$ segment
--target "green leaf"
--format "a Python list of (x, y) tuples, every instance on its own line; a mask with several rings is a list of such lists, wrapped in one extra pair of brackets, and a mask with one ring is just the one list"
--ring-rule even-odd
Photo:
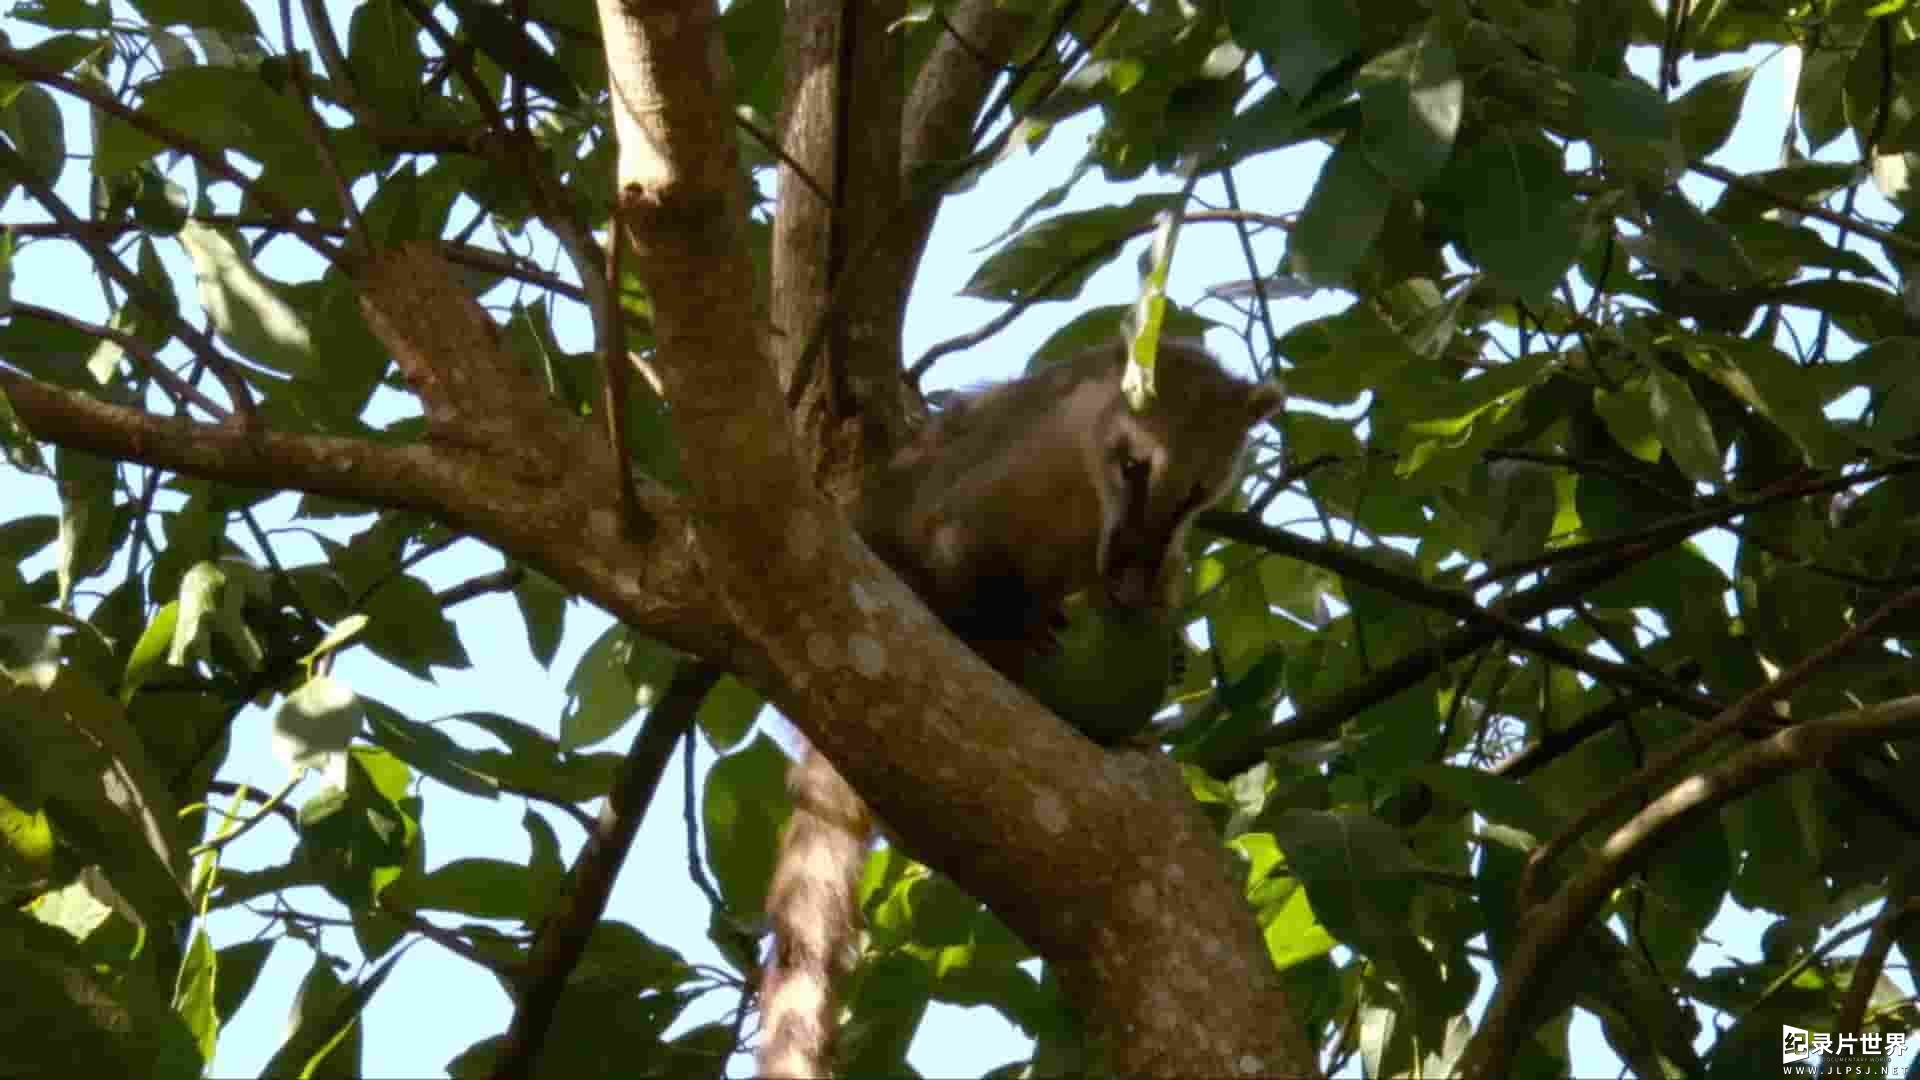
[[(1131, 305), (1107, 305), (1087, 309), (1049, 336), (1030, 358), (1026, 370), (1030, 373), (1071, 358), (1089, 349), (1108, 346), (1124, 338)], [(1164, 310), (1162, 328), (1163, 337), (1198, 338), (1218, 324), (1170, 302)]]
[(1705, 930), (1719, 912), (1735, 870), (1725, 829), (1717, 817), (1711, 817), (1679, 835), (1648, 870), (1647, 885), (1651, 896), (1658, 902), (1648, 904), (1636, 927), (1638, 943), (1660, 972), (1689, 969), (1695, 949), (1702, 943)]
[(1635, 458), (1650, 464), (1658, 462), (1663, 448), (1652, 418), (1651, 391), (1643, 384), (1635, 384), (1617, 391), (1597, 390), (1594, 395), (1594, 405), (1608, 432), (1620, 447)]
[(187, 843), (174, 803), (147, 758), (139, 733), (132, 729), (119, 702), (74, 667), (42, 660), (15, 668), (0, 667), (0, 714), (12, 721), (0, 727), (0, 759), (27, 763), (27, 768), (0, 769), (0, 787), (23, 812), (44, 811), (60, 844), (83, 864), (94, 862), (102, 868), (112, 888), (130, 908), (129, 916), (145, 927), (165, 926), (187, 914), (184, 891)]
[(142, 685), (162, 667), (171, 663), (169, 659), (176, 633), (178, 601), (170, 601), (157, 610), (145, 628), (130, 654), (121, 684), (120, 698), (123, 704), (131, 701)]
[[(558, 1003), (540, 1058), (540, 1074), (561, 1077), (603, 1077), (671, 1075), (666, 1064), (676, 1059), (662, 1041), (663, 1033), (678, 1019), (689, 998), (682, 994), (653, 994), (636, 996), (627, 986), (570, 983)], [(455, 1080), (480, 1080), (491, 1075), (504, 1036), (494, 1036), (474, 1044), (447, 1064), (446, 1071)], [(618, 1033), (618, 1038), (607, 1038), (609, 1032)]]
[(484, 798), (494, 798), (498, 792), (498, 779), (486, 771), (487, 758), (484, 752), (466, 749), (435, 726), (414, 721), (383, 703), (370, 698), (361, 698), (361, 702), (367, 718), (372, 740), (418, 771), (466, 794)]
[(1580, 241), (1578, 203), (1558, 151), (1542, 140), (1512, 138), (1501, 132), (1474, 145), (1451, 171), (1447, 186), (1460, 208), (1461, 222), (1473, 259), (1504, 288), (1530, 303), (1541, 303), (1556, 288), (1577, 255)]
[(1361, 145), (1381, 173), (1395, 180), (1404, 190), (1419, 190), (1445, 167), (1460, 127), (1465, 91), (1451, 46), (1430, 34), (1370, 59), (1358, 74), (1363, 118)]
[(632, 925), (608, 919), (596, 924), (574, 972), (575, 981), (625, 985), (634, 989), (672, 990), (694, 976), (693, 970), (676, 950), (658, 944)]
[(1384, 402), (1377, 414), (1381, 439), (1395, 439), (1405, 453), (1395, 470), (1400, 477), (1421, 476), (1429, 485), (1463, 486), (1468, 474), (1547, 370), (1547, 354), (1536, 353), (1465, 379), (1416, 384), (1398, 388), (1389, 396), (1383, 391)]
[(544, 93), (562, 107), (577, 107), (580, 103), (579, 93), (567, 73), (541, 45), (499, 8), (471, 0), (449, 0), (451, 6), (459, 13), (462, 30), (470, 34), (483, 52), (508, 72)]
[(1778, 214), (1778, 200), (1809, 204), (1818, 203), (1857, 180), (1855, 167), (1849, 163), (1835, 162), (1801, 161), (1778, 169), (1746, 174), (1742, 185), (1725, 187), (1711, 214), (1714, 219), (1730, 225), (1762, 220)]
[(341, 984), (325, 954), (316, 952), (313, 964), (297, 992), (285, 1040), (259, 1074), (271, 1080), (294, 1077), (304, 1080), (329, 1080), (361, 1076), (362, 1038), (359, 1020), (370, 1000), (391, 974), (397, 955), (382, 962), (363, 980), (351, 986)]
[(300, 847), (295, 860), (305, 860), (336, 898), (351, 907), (366, 908), (404, 874), (417, 855), (419, 800), (405, 791), (411, 775), (404, 765), (381, 749), (361, 747), (346, 757), (345, 786), (325, 789), (300, 808)]
[(1487, 562), (1502, 563), (1538, 555), (1551, 537), (1559, 512), (1558, 490), (1552, 470), (1534, 462), (1503, 460), (1488, 463), (1485, 495), (1486, 514), (1482, 556)]
[(1853, 445), (1839, 434), (1822, 410), (1832, 394), (1822, 368), (1803, 368), (1774, 347), (1742, 338), (1700, 335), (1685, 351), (1695, 370), (1702, 372), (1781, 429), (1814, 467), (1833, 467), (1852, 457)]
[(349, 615), (342, 618), (329, 629), (319, 642), (300, 658), (302, 663), (311, 663), (338, 651), (358, 637), (370, 621), (363, 615)]
[(1603, 76), (1616, 76), (1624, 69), (1626, 52), (1632, 42), (1633, 20), (1631, 10), (1609, 0), (1581, 0), (1573, 5), (1576, 23), (1572, 70), (1590, 71)]
[(388, 899), (408, 909), (431, 909), (451, 912), (475, 918), (514, 920), (530, 924), (538, 907), (528, 868), (516, 863), (484, 858), (453, 859), (425, 876), (403, 878), (387, 894)]
[(571, 597), (568, 592), (550, 579), (530, 568), (523, 568), (522, 576), (514, 586), (513, 595), (524, 621), (529, 650), (542, 667), (550, 667), (559, 647), (564, 630), (564, 617)]
[(200, 1056), (205, 1060), (212, 1061), (217, 1044), (220, 1020), (215, 1007), (217, 958), (204, 924), (196, 927), (189, 941), (174, 988), (173, 1009), (196, 1039)]
[(720, 759), (708, 773), (702, 798), (702, 812), (710, 862), (723, 896), (735, 912), (757, 912), (763, 910), (781, 831), (791, 811), (786, 792), (787, 757), (764, 733), (743, 749)]
[(1750, 66), (1713, 75), (1701, 80), (1669, 107), (1671, 122), (1688, 161), (1697, 162), (1717, 152), (1725, 145), (1740, 117), (1742, 105), (1756, 69)]
[(55, 869), (56, 839), (44, 809), (29, 811), (0, 793), (0, 885), (12, 891), (24, 891), (39, 885), (50, 877)]
[(315, 364), (315, 347), (310, 327), (285, 297), (282, 287), (259, 273), (244, 248), (217, 229), (189, 221), (177, 238), (193, 262), (201, 303), (222, 339), (253, 362), (284, 372), (306, 371)]
[(55, 474), (61, 501), (58, 562), (59, 601), (64, 607), (77, 583), (102, 569), (113, 552), (115, 527), (114, 496), (118, 467), (113, 461), (63, 446), (55, 453)]
[(29, 83), (21, 87), (0, 109), (0, 128), (33, 175), (43, 184), (52, 185), (57, 182), (66, 162), (67, 148), (63, 123), (57, 102), (49, 92), (39, 85)]
[(223, 605), (227, 578), (214, 563), (202, 561), (190, 568), (181, 580), (174, 637), (170, 645), (167, 662), (174, 667), (186, 667), (194, 658), (205, 657), (215, 615)]
[(728, 750), (737, 744), (750, 729), (765, 705), (764, 699), (754, 690), (731, 676), (724, 676), (704, 698), (696, 715), (697, 722), (711, 744), (718, 750)]
[[(1834, 246), (1813, 229), (1804, 225), (1789, 225), (1782, 221), (1761, 219), (1741, 222), (1731, 227), (1733, 239), (1747, 255), (1763, 279), (1776, 281), (1792, 277), (1807, 269), (1825, 269), (1852, 275), (1865, 280), (1887, 280), (1881, 270), (1862, 254)], [(1718, 208), (1710, 215), (1719, 221)]]
[(213, 29), (250, 37), (259, 37), (260, 29), (252, 13), (243, 0), (132, 0), (133, 5), (146, 20), (157, 25), (186, 25)]
[[(361, 212), (369, 235), (377, 247), (395, 247), (410, 241), (436, 242), (443, 233), (458, 192), (445, 182), (432, 183), (418, 174), (414, 163), (409, 162), (388, 176)], [(443, 181), (447, 178), (443, 172), (437, 179)]]
[(1248, 861), (1247, 897), (1255, 906), (1265, 944), (1277, 972), (1330, 952), (1339, 943), (1316, 918), (1306, 892), (1297, 879), (1288, 873), (1278, 844), (1271, 833), (1249, 832), (1234, 838), (1230, 846)]
[[(201, 65), (167, 70), (139, 85), (141, 101), (137, 114), (147, 123), (250, 158), (262, 167), (257, 185), (293, 205), (312, 210), (325, 225), (339, 222), (342, 213), (332, 169), (315, 168), (314, 129), (309, 102), (291, 96), (283, 82), (269, 77), (279, 64), (267, 65), (254, 38), (197, 26), (192, 34), (206, 51), (256, 52), (262, 62)], [(161, 149), (154, 139), (116, 117), (104, 123), (94, 165), (97, 176), (116, 177), (150, 159)], [(378, 167), (380, 156), (364, 129), (353, 126), (325, 130), (331, 160), (348, 182)]]
[(367, 0), (353, 9), (348, 36), (348, 56), (359, 92), (384, 115), (411, 117), (418, 115), (423, 94), (419, 74), (426, 65), (417, 24), (398, 0)]
[(1655, 141), (1667, 139), (1672, 135), (1665, 104), (1653, 88), (1633, 77), (1610, 77), (1588, 72), (1575, 72), (1568, 77), (1576, 92), (1582, 121), (1590, 133), (1622, 140)]
[(15, 468), (31, 474), (48, 475), (48, 468), (37, 442), (31, 436), (8, 400), (4, 392), (0, 390), (0, 453)]
[(1384, 224), (1393, 191), (1391, 182), (1357, 145), (1345, 142), (1329, 157), (1290, 236), (1287, 262), (1293, 271), (1315, 283), (1338, 283), (1363, 262)]
[(1321, 78), (1360, 49), (1365, 41), (1364, 23), (1352, 0), (1231, 0), (1226, 6), (1227, 20), (1235, 39), (1259, 52), (1267, 70), (1283, 92), (1296, 99), (1303, 97)]
[(921, 1023), (931, 996), (931, 974), (925, 964), (907, 954), (891, 953), (858, 969), (849, 992), (850, 1019), (841, 1028), (838, 1050), (839, 1071), (850, 1076), (877, 1075), (901, 1075), (907, 1072), (906, 1054)]
[(720, 27), (736, 82), (736, 90), (740, 103), (761, 118), (776, 116), (782, 91), (785, 56), (780, 46), (785, 6), (778, 0), (737, 0), (725, 7), (720, 16)]
[(1407, 995), (1431, 1008), (1449, 998), (1436, 960), (1407, 923), (1406, 915), (1411, 901), (1413, 875), (1419, 872), (1419, 863), (1397, 832), (1376, 819), (1349, 813), (1286, 811), (1275, 820), (1273, 833), (1286, 857), (1288, 869), (1302, 882), (1322, 923), (1341, 941), (1367, 954), (1387, 976), (1401, 982)]
[(1126, 241), (1146, 232), (1160, 212), (1176, 205), (1176, 196), (1150, 195), (1135, 198), (1127, 204), (1056, 215), (1023, 230), (973, 272), (961, 295), (982, 299), (1016, 302), (1023, 300), (1067, 300), (1075, 298), (1092, 274), (1119, 255)]
[(471, 665), (455, 627), (428, 586), (415, 577), (403, 576), (389, 580), (369, 596), (361, 609), (369, 620), (363, 640), (371, 651), (420, 679), (431, 680), (433, 665), (464, 670)]
[(25, 3), (16, 5), (11, 14), (30, 20), (42, 26), (55, 29), (106, 29), (111, 25), (112, 17), (107, 4), (98, 0), (38, 0), (38, 3)]
[(1288, 394), (1331, 404), (1349, 403), (1395, 377), (1399, 370), (1417, 360), (1403, 337), (1370, 306), (1361, 304), (1349, 308), (1346, 312), (1304, 323), (1286, 334), (1276, 348), (1295, 364), (1286, 374)]
[(508, 751), (471, 750), (471, 768), (477, 775), (494, 780), (504, 789), (557, 802), (580, 803), (605, 794), (622, 759), (618, 754), (562, 754), (556, 742), (537, 730), (507, 717), (488, 713), (464, 713), (448, 718), (476, 725), (507, 744)]
[(1193, 594), (1202, 598), (1199, 607), (1207, 618), (1208, 636), (1220, 675), (1232, 681), (1243, 676), (1269, 650), (1272, 616), (1263, 585), (1256, 568), (1263, 553), (1244, 545), (1228, 544), (1215, 549), (1193, 567)]
[(1722, 453), (1707, 417), (1683, 379), (1656, 367), (1650, 374), (1650, 403), (1654, 425), (1662, 443), (1683, 471), (1697, 483), (1719, 484), (1722, 479)]
[(1726, 287), (1742, 287), (1755, 280), (1754, 268), (1738, 241), (1726, 227), (1701, 212), (1678, 188), (1663, 189), (1646, 202), (1646, 209), (1650, 223), (1649, 236), (1653, 243), (1649, 256), (1670, 277), (1690, 273), (1709, 284)]
[(221, 1024), (228, 1023), (248, 997), (275, 944), (271, 939), (256, 939), (241, 942), (219, 949), (215, 966), (215, 1012)]
[[(110, 50), (110, 45), (98, 35), (63, 33), (50, 36), (23, 51), (40, 65), (49, 67), (66, 74), (90, 59), (97, 61)], [(16, 92), (31, 84), (15, 83), (12, 91), (0, 90), (0, 102), (5, 102), (8, 92)]]
[(551, 824), (531, 807), (522, 814), (522, 828), (528, 835), (529, 851), (527, 866), (530, 894), (538, 902), (550, 902), (542, 899), (560, 896), (564, 888), (567, 871), (562, 856), (558, 837)]
[(1544, 841), (1557, 831), (1558, 820), (1549, 808), (1524, 784), (1479, 770), (1450, 765), (1429, 763), (1417, 765), (1407, 773), (1408, 778), (1427, 784), (1438, 794), (1466, 805), (1488, 820), (1523, 830), (1532, 836), (1534, 842)]
[(166, 1080), (196, 1080), (204, 1067), (194, 1039), (145, 970), (102, 971), (72, 938), (10, 909), (0, 911), (0, 969), (8, 972), (9, 1006), (0, 1012), (0, 1073), (12, 1076), (138, 1076)]
[(636, 635), (620, 624), (611, 624), (580, 658), (567, 682), (568, 702), (561, 718), (561, 747), (569, 749), (599, 743), (620, 730), (642, 706), (650, 704), (657, 689), (665, 686), (677, 661), (674, 653), (654, 641)]

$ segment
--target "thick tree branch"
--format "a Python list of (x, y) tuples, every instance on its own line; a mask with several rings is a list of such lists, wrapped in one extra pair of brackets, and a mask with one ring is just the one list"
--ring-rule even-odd
[(750, 673), (757, 670), (731, 630), (717, 624), (687, 531), (685, 510), (676, 499), (654, 491), (639, 493), (644, 511), (658, 527), (645, 542), (619, 537), (609, 469), (601, 445), (577, 421), (570, 429), (556, 410), (551, 452), (572, 462), (573, 471), (560, 484), (514, 468), (510, 457), (429, 443), (394, 446), (347, 438), (277, 432), (169, 418), (114, 404), (0, 369), (0, 389), (33, 438), (238, 486), (323, 494), (384, 509), (417, 510), (477, 536), (590, 598), (629, 625), (686, 652), (721, 658)]
[[(912, 194), (935, 167), (964, 160), (972, 151), (974, 122), (1003, 69), (987, 59), (1008, 57), (1033, 20), (1030, 15), (1014, 12), (990, 0), (962, 0), (945, 12), (945, 32), (929, 54), (906, 102), (902, 131), (901, 174)], [(919, 265), (942, 202), (937, 198), (923, 198), (911, 194), (904, 218), (898, 226), (908, 241), (907, 276)]]
[[(1315, 1056), (1286, 1000), (1217, 839), (1170, 762), (1152, 756), (1104, 753), (1024, 697), (937, 625), (920, 602), (857, 541), (818, 491), (795, 449), (752, 305), (730, 119), (710, 57), (715, 13), (700, 0), (632, 7), (618, 0), (599, 0), (619, 141), (622, 199), (656, 306), (660, 365), (697, 508), (692, 520), (716, 601), (768, 662), (758, 687), (821, 748), (903, 840), (988, 904), (1051, 962), (1120, 1073), (1315, 1075)], [(1205, 988), (1225, 984), (1239, 989), (1226, 998)]]
[(901, 5), (803, 0), (788, 4), (783, 29), (786, 68), (779, 139), (793, 165), (826, 192), (795, 181), (793, 168), (783, 166), (773, 227), (769, 305), (774, 359), (817, 478), (841, 502), (853, 497), (866, 462), (904, 438), (906, 412), (899, 386), (900, 338), (912, 268), (903, 261), (910, 247), (893, 218), (901, 200), (900, 153), (902, 96), (899, 36), (887, 31)]

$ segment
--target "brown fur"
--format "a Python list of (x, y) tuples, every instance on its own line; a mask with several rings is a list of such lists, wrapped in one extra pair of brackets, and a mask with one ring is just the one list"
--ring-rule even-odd
[[(1248, 433), (1281, 405), (1278, 386), (1247, 383), (1227, 374), (1199, 344), (1169, 341), (1162, 344), (1156, 368), (1160, 393), (1144, 413), (1133, 413), (1122, 394), (1125, 348), (1102, 348), (963, 398), (941, 414), (874, 479), (854, 515), (856, 529), (954, 632), (1004, 674), (1012, 674), (1025, 654), (1048, 647), (1066, 597), (1091, 588), (1104, 604), (1124, 608), (1164, 608), (1175, 594), (1184, 535), (1193, 516), (1229, 491)], [(865, 806), (823, 756), (809, 749), (789, 780), (795, 806), (768, 898), (777, 943), (763, 986), (760, 1073), (770, 1077), (824, 1076), (829, 1072), (837, 1010), (832, 981), (850, 963), (858, 916), (854, 891), (872, 823)]]

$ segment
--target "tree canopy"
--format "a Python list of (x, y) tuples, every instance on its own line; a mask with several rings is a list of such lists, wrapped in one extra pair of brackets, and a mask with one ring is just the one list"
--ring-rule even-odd
[[(0, 875), (1, 1073), (202, 1074), (277, 942), (313, 956), (268, 1075), (377, 1075), (358, 1023), (417, 940), (453, 953), (513, 996), (513, 1021), (446, 1063), (453, 1076), (719, 1075), (751, 1040), (767, 878), (785, 815), (784, 754), (755, 719), (772, 706), (829, 756), (888, 826), (860, 884), (867, 929), (844, 995), (843, 1071), (898, 1074), (932, 1001), (993, 1007), (1034, 1044), (1005, 1074), (1561, 1076), (1573, 1069), (1567, 1019), (1584, 1012), (1635, 1076), (1771, 1076), (1785, 1028), (1882, 1065), (1920, 1018), (1898, 970), (1920, 951), (1920, 798), (1911, 784), (1920, 699), (1920, 317), (1904, 272), (1920, 255), (1920, 13), (1905, 1), (938, 0), (934, 3), (324, 0), (21, 0), (0, 42), (0, 437), (13, 484), (53, 482), (58, 515), (0, 507)], [(1045, 304), (1078, 308), (1033, 364), (1131, 332), (1193, 334), (1290, 393), (1231, 504), (1204, 514), (1188, 550), (1188, 663), (1154, 746), (1095, 747), (949, 637), (844, 523), (862, 475), (922, 423), (929, 372)], [(395, 709), (334, 668), (359, 653), (420, 678), (465, 666), (462, 602), (509, 593), (535, 659), (552, 665), (574, 600), (616, 620), (565, 676), (572, 704), (560, 717)], [(1079, 166), (996, 222), (964, 289), (1003, 312), (977, 331), (908, 357), (901, 336), (931, 229), (952, 196), (1007, 172), (1067, 122), (1093, 129)], [(603, 911), (670, 757), (697, 741), (718, 755), (688, 816), (688, 861), (626, 872), (693, 875), (711, 900), (715, 968)], [(452, 792), (526, 806), (523, 835), (490, 856), (429, 861), (425, 814)], [(270, 718), (289, 782), (267, 792), (223, 772), (236, 726)], [(1725, 164), (1741, 122), (1779, 111), (1786, 133), (1763, 168)], [(1735, 908), (1766, 924), (1758, 955), (1704, 956), (1711, 923)], [(499, 552), (504, 569), (436, 590), (431, 560), (462, 544)], [(1139, 260), (1137, 302), (1088, 306), (1081, 289), (1097, 270)], [(288, 840), (267, 867), (224, 864), (232, 844), (268, 821)], [(1303, 202), (1241, 180), (1292, 161), (1320, 170)], [(1231, 236), (1238, 266), (1181, 259), (1196, 229)], [(261, 936), (219, 941), (212, 916), (242, 907), (265, 915)], [(1096, 174), (1125, 194), (1092, 208), (1062, 208)], [(1786, 105), (1747, 93), (1762, 68), (1784, 71)], [(720, 995), (724, 1021), (681, 1021)]]

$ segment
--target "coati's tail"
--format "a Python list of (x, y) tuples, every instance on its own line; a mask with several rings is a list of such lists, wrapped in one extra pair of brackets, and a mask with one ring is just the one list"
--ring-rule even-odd
[(859, 915), (856, 890), (873, 824), (867, 807), (823, 755), (809, 747), (788, 775), (793, 811), (773, 873), (767, 904), (775, 939), (773, 954), (765, 967), (761, 995), (762, 1028), (757, 1070), (763, 1078), (829, 1077), (833, 1035), (839, 1023), (835, 983), (848, 964)]

